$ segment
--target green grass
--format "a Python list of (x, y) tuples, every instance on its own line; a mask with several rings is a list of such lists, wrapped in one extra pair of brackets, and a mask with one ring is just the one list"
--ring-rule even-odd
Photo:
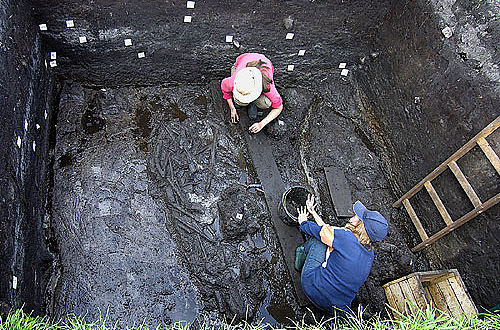
[[(286, 329), (311, 330), (346, 329), (359, 330), (376, 330), (383, 329), (406, 330), (425, 330), (436, 329), (440, 330), (457, 329), (500, 329), (500, 314), (483, 314), (478, 319), (464, 316), (460, 319), (451, 318), (446, 314), (429, 307), (410, 316), (401, 315), (399, 319), (384, 319), (378, 316), (363, 321), (362, 312), (346, 319), (331, 319), (315, 320), (312, 324), (303, 320), (295, 321), (293, 326), (287, 326)], [(91, 322), (82, 317), (70, 315), (65, 322), (53, 323), (46, 317), (33, 316), (24, 312), (21, 308), (9, 313), (5, 320), (0, 320), (0, 330), (81, 330), (116, 330), (121, 329), (115, 324), (107, 322), (108, 315), (101, 316), (99, 320)], [(208, 318), (201, 318), (197, 323), (197, 329), (204, 330), (218, 329), (229, 330), (245, 330), (278, 329), (270, 325), (262, 323), (255, 323), (251, 324), (246, 322), (235, 324), (213, 320)], [(129, 328), (131, 330), (158, 330), (162, 329), (185, 330), (192, 329), (187, 322), (178, 322), (167, 327), (163, 326), (153, 327), (143, 324)]]

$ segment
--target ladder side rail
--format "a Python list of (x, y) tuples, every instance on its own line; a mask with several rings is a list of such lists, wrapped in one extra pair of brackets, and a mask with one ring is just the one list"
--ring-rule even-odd
[(497, 129), (500, 125), (500, 116), (499, 116), (477, 134), (465, 144), (446, 160), (437, 167), (429, 174), (406, 193), (391, 206), (397, 208), (401, 206), (404, 199), (409, 199), (422, 189), (426, 181), (431, 181), (448, 168), (448, 164), (452, 161), (456, 161), (465, 154), (472, 149), (480, 138), (485, 138)]
[(452, 224), (444, 228), (413, 248), (412, 247), (412, 252), (416, 252), (420, 250), (439, 239), (455, 229), (459, 227), (483, 212), (500, 202), (500, 193), (491, 198), (487, 201), (466, 214), (457, 220)]

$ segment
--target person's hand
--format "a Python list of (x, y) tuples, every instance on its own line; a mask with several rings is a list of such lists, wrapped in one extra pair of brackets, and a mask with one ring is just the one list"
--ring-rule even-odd
[(264, 126), (261, 122), (257, 122), (250, 126), (249, 131), (253, 133), (258, 133)]
[(306, 209), (306, 207), (299, 207), (301, 208), (297, 208), (298, 216), (298, 223), (300, 224), (305, 221), (307, 221), (308, 213)]
[(235, 124), (239, 121), (239, 117), (237, 112), (235, 108), (232, 108), (231, 111), (231, 121), (234, 125)]
[(315, 199), (313, 195), (312, 194), (308, 194), (307, 198), (306, 203), (307, 210), (311, 213), (315, 211), (315, 206), (318, 204), (315, 204)]

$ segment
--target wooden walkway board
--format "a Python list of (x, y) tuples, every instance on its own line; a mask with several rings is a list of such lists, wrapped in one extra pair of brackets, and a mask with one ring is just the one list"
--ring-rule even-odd
[(272, 147), (271, 142), (264, 132), (260, 132), (256, 134), (248, 133), (248, 115), (240, 113), (240, 122), (255, 169), (263, 187), (267, 204), (271, 214), (271, 218), (282, 248), (286, 265), (297, 295), (299, 305), (305, 306), (310, 304), (301, 287), (300, 280), (300, 273), (295, 270), (295, 254), (296, 248), (304, 242), (301, 233), (297, 227), (288, 226), (279, 218), (278, 208), (282, 195), (285, 191), (285, 187), (272, 153)]
[(355, 216), (352, 209), (352, 205), (351, 192), (347, 180), (342, 170), (336, 166), (324, 167), (324, 169), (326, 178), (329, 189), (330, 194), (337, 216), (341, 218), (346, 217), (350, 217)]

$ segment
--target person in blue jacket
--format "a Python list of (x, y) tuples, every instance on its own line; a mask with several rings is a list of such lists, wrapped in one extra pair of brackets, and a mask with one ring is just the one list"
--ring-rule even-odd
[[(326, 224), (315, 210), (314, 197), (309, 195), (306, 202), (306, 206), (298, 209), (300, 229), (308, 238), (305, 245), (306, 258), (301, 273), (301, 284), (305, 294), (316, 307), (328, 312), (332, 312), (337, 309), (348, 311), (351, 303), (360, 287), (368, 277), (374, 258), (372, 242), (381, 241), (386, 237), (388, 230), (387, 220), (378, 212), (369, 210), (358, 200), (353, 206), (354, 215), (344, 227), (334, 227)], [(315, 222), (307, 220), (309, 212), (313, 217)]]

